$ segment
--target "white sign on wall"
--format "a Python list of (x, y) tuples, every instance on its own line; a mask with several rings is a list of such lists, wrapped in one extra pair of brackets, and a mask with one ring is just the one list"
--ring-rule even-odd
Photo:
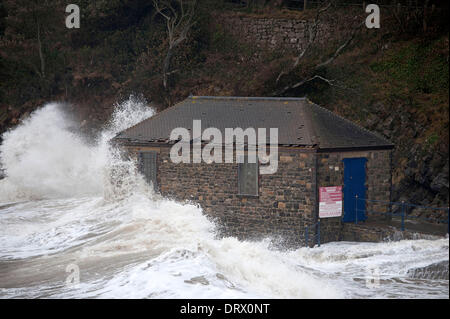
[(342, 186), (335, 186), (331, 187), (319, 187), (319, 218), (338, 217), (342, 215)]

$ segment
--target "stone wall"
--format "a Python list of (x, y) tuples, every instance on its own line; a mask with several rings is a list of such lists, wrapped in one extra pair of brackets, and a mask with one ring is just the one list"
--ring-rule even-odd
[(304, 245), (304, 228), (315, 223), (316, 215), (315, 207), (314, 154), (311, 150), (279, 148), (279, 160), (277, 173), (267, 175), (259, 175), (259, 196), (244, 196), (238, 194), (238, 164), (234, 163), (173, 163), (169, 157), (170, 147), (160, 147), (158, 159), (158, 186), (162, 195), (179, 200), (186, 200), (199, 203), (206, 214), (216, 220), (219, 229), (222, 236), (234, 236), (240, 239), (260, 239), (268, 236), (281, 239), (280, 243), (287, 246), (295, 246)]
[[(215, 17), (216, 22), (219, 26), (233, 35), (242, 41), (256, 45), (257, 47), (275, 49), (283, 48), (284, 49), (301, 50), (307, 43), (312, 25), (313, 21), (292, 18), (288, 19), (284, 18), (264, 17), (260, 17), (240, 15), (224, 14)], [(335, 41), (339, 38), (338, 34), (348, 32), (348, 24), (342, 24), (337, 21), (328, 21), (320, 24), (316, 38), (316, 42), (320, 44), (327, 43), (331, 41)]]

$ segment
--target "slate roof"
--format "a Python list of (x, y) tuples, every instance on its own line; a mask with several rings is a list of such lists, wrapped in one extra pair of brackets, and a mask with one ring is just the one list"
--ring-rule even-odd
[(278, 139), (279, 145), (293, 146), (316, 147), (320, 149), (388, 148), (392, 148), (393, 144), (378, 134), (369, 131), (304, 98), (236, 97), (223, 97), (191, 96), (185, 100), (119, 133), (114, 139), (119, 142), (126, 144), (168, 143), (171, 131), (177, 127), (183, 127), (192, 131), (193, 119), (201, 119), (202, 130), (208, 127), (214, 127), (220, 129), (223, 135), (226, 128), (266, 128), (268, 136), (270, 128), (278, 128)]

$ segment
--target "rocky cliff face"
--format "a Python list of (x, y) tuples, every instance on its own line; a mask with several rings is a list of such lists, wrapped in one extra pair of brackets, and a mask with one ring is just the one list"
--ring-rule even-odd
[[(443, 132), (442, 136), (432, 135), (424, 140), (420, 138), (426, 129), (425, 124), (419, 122), (405, 109), (400, 108), (398, 112), (391, 112), (384, 118), (374, 114), (365, 121), (367, 127), (389, 137), (396, 145), (393, 158), (394, 176), (393, 200), (399, 202), (403, 201), (427, 206), (440, 207), (447, 207), (449, 198), (449, 166), (448, 143), (448, 130)], [(430, 210), (416, 209), (409, 212), (410, 214), (436, 219), (448, 218), (443, 214), (437, 214)], [(387, 106), (379, 104), (378, 106), (381, 110)]]

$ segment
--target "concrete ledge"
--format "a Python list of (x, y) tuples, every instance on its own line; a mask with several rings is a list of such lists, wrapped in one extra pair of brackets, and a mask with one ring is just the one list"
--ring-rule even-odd
[(341, 240), (345, 241), (368, 242), (378, 242), (393, 241), (417, 239), (439, 239), (445, 236), (434, 235), (422, 233), (415, 231), (407, 231), (409, 230), (402, 231), (394, 227), (386, 225), (381, 225), (379, 226), (371, 224), (358, 224), (344, 223), (342, 230), (342, 236)]

